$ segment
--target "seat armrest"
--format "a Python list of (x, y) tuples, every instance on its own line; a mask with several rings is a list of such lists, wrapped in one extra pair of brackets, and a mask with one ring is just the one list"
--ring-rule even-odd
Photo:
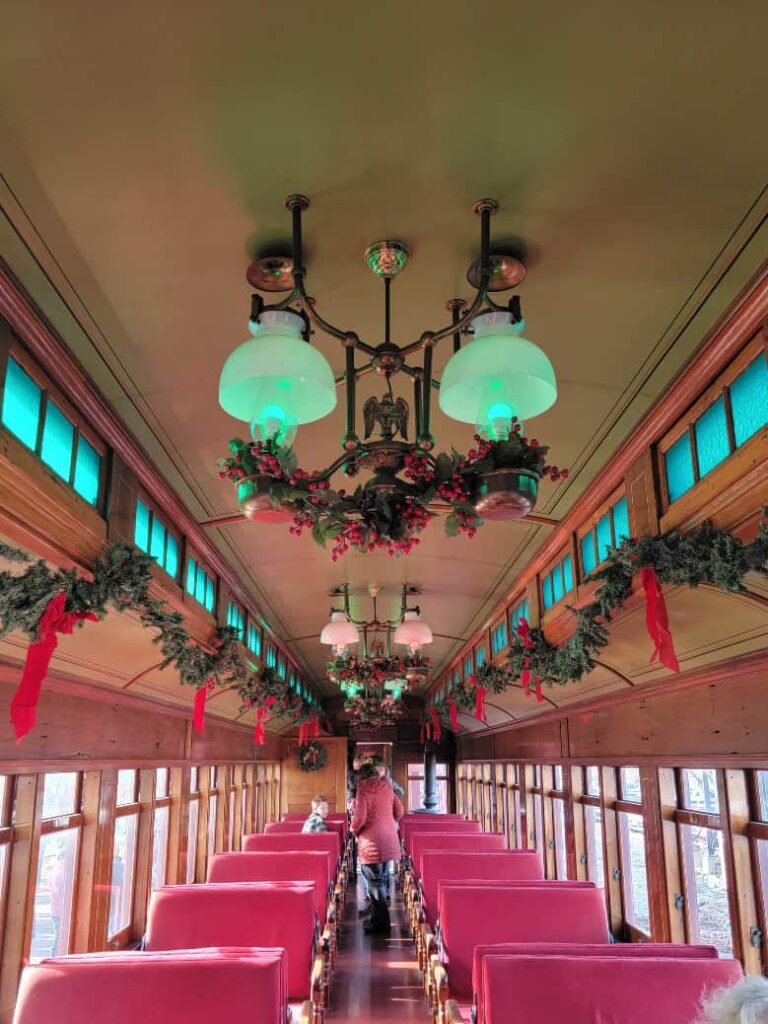
[(311, 1000), (306, 1000), (301, 1005), (298, 1022), (294, 1022), (294, 1024), (313, 1024), (313, 1005)]
[(429, 962), (429, 968), (431, 973), (435, 1005), (439, 1008), (448, 1001), (448, 975), (446, 969), (441, 963), (437, 955), (431, 955)]

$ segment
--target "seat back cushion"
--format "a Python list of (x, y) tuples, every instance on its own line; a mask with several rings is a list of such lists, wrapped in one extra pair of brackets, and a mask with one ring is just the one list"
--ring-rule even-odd
[(209, 862), (208, 883), (271, 881), (300, 881), (311, 882), (315, 887), (316, 900), (315, 909), (318, 918), (324, 918), (329, 891), (330, 877), (327, 854), (321, 851), (290, 851), (217, 853)]
[(483, 960), (482, 985), (484, 990), (485, 1024), (612, 1024), (646, 1024), (656, 1021), (666, 1024), (691, 1024), (697, 1017), (702, 997), (717, 988), (735, 983), (741, 976), (741, 966), (734, 960), (610, 957), (520, 957), (486, 956)]
[(537, 851), (488, 851), (480, 852), (424, 850), (419, 857), (419, 874), (422, 886), (423, 905), (427, 922), (434, 928), (437, 912), (437, 886), (439, 881), (467, 879), (507, 879), (530, 880), (544, 878), (543, 858)]
[(666, 943), (620, 943), (598, 944), (554, 943), (504, 943), (492, 945), (482, 944), (475, 947), (473, 958), (473, 976), (472, 984), (476, 1009), (476, 1024), (485, 1024), (482, 982), (482, 961), (487, 955), (515, 956), (624, 957), (635, 958), (718, 959), (718, 952), (713, 946)]
[(243, 851), (278, 850), (325, 850), (329, 856), (330, 869), (334, 872), (340, 855), (340, 844), (338, 835), (334, 832), (324, 833), (264, 833), (245, 835), (243, 839)]
[(407, 827), (403, 838), (407, 852), (411, 852), (411, 844), (414, 836), (434, 833), (471, 834), (482, 834), (482, 829), (480, 823), (475, 821), (455, 820), (456, 821), (416, 823)]
[[(401, 820), (399, 825), (402, 836), (405, 840), (409, 832), (421, 828), (431, 828), (448, 825), (452, 826), (458, 823), (467, 823), (467, 819), (463, 815), (457, 814), (434, 815), (416, 814), (406, 814)], [(474, 824), (480, 824), (476, 821)]]
[[(301, 833), (303, 826), (303, 819), (298, 821), (285, 821), (268, 823), (265, 827), (265, 833), (270, 834), (275, 833), (279, 834), (284, 833)], [(338, 834), (340, 845), (345, 837), (345, 827), (343, 822), (326, 819), (326, 824), (329, 832)]]
[(288, 998), (303, 999), (308, 998), (315, 937), (315, 887), (299, 883), (262, 883), (256, 882), (165, 886), (154, 890), (150, 899), (145, 947), (150, 951), (215, 946), (250, 946), (283, 948), (286, 952)]
[(469, 1002), (472, 996), (472, 963), (474, 948), (481, 943), (516, 942), (550, 942), (609, 943), (609, 936), (603, 892), (594, 886), (543, 884), (537, 886), (505, 885), (492, 887), (466, 886), (457, 883), (442, 887), (438, 895), (442, 958), (447, 967), (451, 997)]
[(503, 835), (484, 833), (462, 832), (433, 832), (416, 832), (409, 839), (411, 856), (414, 872), (417, 878), (420, 855), (426, 850), (453, 850), (469, 852), (474, 852), (484, 850), (506, 850), (506, 839)]
[(207, 950), (194, 953), (180, 952), (172, 956), (141, 953), (116, 953), (54, 958), (24, 969), (13, 1020), (15, 1024), (133, 1024), (140, 1020), (168, 1024), (209, 1024), (218, 1020), (234, 1024), (284, 1024), (286, 1005), (282, 962), (284, 954), (279, 950)]

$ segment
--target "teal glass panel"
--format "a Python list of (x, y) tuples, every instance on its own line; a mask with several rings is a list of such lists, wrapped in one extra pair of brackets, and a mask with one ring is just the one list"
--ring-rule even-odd
[(465, 660), (464, 667), (464, 671), (465, 677), (472, 674), (474, 670), (474, 665), (473, 656), (470, 654)]
[(41, 450), (41, 460), (63, 479), (69, 482), (71, 474), (74, 440), (74, 426), (50, 399), (46, 407)]
[(475, 668), (478, 669), (482, 667), (485, 663), (485, 647), (479, 647), (475, 652)]
[(41, 389), (13, 358), (9, 356), (7, 366), (3, 394), (2, 409), (0, 415), (3, 425), (24, 444), (34, 451), (36, 449), (42, 397)]
[(527, 622), (525, 623), (530, 623), (530, 619), (529, 604), (526, 598), (519, 607), (518, 622), (523, 619)]
[(284, 659), (281, 657), (278, 662), (277, 671), (280, 678), (284, 679), (286, 674), (286, 665)]
[(200, 604), (205, 605), (206, 581), (206, 575), (200, 566), (198, 566), (196, 577), (195, 586), (194, 597)]
[(261, 652), (261, 632), (254, 626), (249, 624), (248, 629), (248, 637), (247, 646), (255, 655), (260, 656)]
[(506, 620), (502, 620), (502, 622), (497, 625), (492, 632), (492, 649), (494, 654), (500, 652), (507, 644), (508, 637)]
[(270, 643), (267, 650), (267, 663), (268, 667), (275, 667), (277, 658), (275, 649)]
[(768, 361), (763, 353), (747, 367), (734, 381), (729, 387), (736, 445), (740, 446), (768, 422)]
[(610, 514), (606, 513), (598, 522), (596, 527), (596, 531), (598, 562), (601, 562), (607, 558), (612, 544), (612, 538), (610, 518)]
[(550, 574), (545, 577), (542, 581), (542, 591), (543, 605), (545, 610), (551, 608), (554, 602), (553, 597), (552, 579)]
[(724, 399), (720, 397), (710, 406), (694, 424), (694, 432), (695, 436), (700, 478), (704, 477), (714, 468), (731, 454), (726, 418)]
[(78, 439), (75, 467), (74, 482), (74, 488), (77, 493), (92, 505), (97, 505), (99, 490), (101, 457), (97, 452), (81, 434)]
[(591, 573), (595, 568), (597, 564), (595, 541), (594, 533), (591, 531), (582, 538), (580, 543), (582, 563), (583, 570), (585, 574)]
[(670, 503), (675, 501), (693, 487), (695, 481), (689, 435), (685, 432), (665, 454), (665, 465), (668, 491)]
[(165, 565), (165, 569), (169, 575), (175, 579), (178, 575), (179, 555), (178, 543), (176, 539), (172, 534), (168, 533), (167, 538)]
[(551, 574), (553, 599), (554, 603), (560, 601), (563, 597), (565, 592), (563, 584), (562, 563), (555, 567)]
[(214, 584), (213, 579), (206, 574), (204, 574), (205, 584), (205, 598), (203, 603), (205, 607), (209, 612), (213, 612), (215, 600)]
[(154, 558), (159, 565), (163, 566), (165, 558), (165, 542), (166, 530), (162, 522), (153, 517), (151, 529), (150, 546), (149, 554)]
[(574, 585), (572, 565), (572, 560), (570, 555), (567, 555), (562, 563), (562, 567), (564, 583), (564, 592), (566, 594), (572, 590)]
[(621, 544), (622, 540), (630, 538), (630, 533), (628, 513), (628, 507), (626, 497), (622, 497), (613, 507), (612, 511), (615, 542), (617, 546)]
[(454, 687), (460, 685), (461, 681), (461, 674), (459, 669), (457, 668), (454, 672), (453, 678), (452, 682)]
[(136, 504), (134, 535), (134, 544), (143, 551), (147, 553), (149, 546), (149, 527), (150, 517), (149, 510), (145, 504), (139, 499)]
[(186, 590), (190, 595), (195, 596), (196, 590), (197, 562), (193, 558), (189, 558), (187, 564)]

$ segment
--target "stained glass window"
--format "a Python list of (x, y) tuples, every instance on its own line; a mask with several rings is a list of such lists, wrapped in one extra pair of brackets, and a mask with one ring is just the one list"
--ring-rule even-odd
[(96, 505), (98, 501), (100, 481), (101, 458), (99, 454), (82, 435), (78, 435), (73, 485), (76, 492), (82, 496), (89, 504)]
[(257, 656), (260, 656), (262, 647), (261, 631), (253, 624), (249, 622), (247, 632), (247, 646), (251, 652)]
[(195, 559), (190, 557), (187, 563), (186, 589), (189, 594), (209, 611), (213, 613), (215, 601), (215, 587), (213, 579), (207, 574), (203, 568)]
[(240, 640), (244, 640), (245, 616), (242, 608), (233, 601), (229, 601), (227, 608), (227, 625), (236, 630)]
[(502, 619), (492, 630), (491, 639), (491, 648), (494, 655), (498, 653), (506, 647), (508, 642), (508, 636), (506, 619)]
[(689, 490), (695, 483), (692, 455), (689, 436), (685, 432), (665, 454), (665, 464), (668, 494), (670, 502), (674, 502)]
[(600, 518), (595, 527), (582, 537), (580, 541), (581, 560), (583, 573), (587, 575), (596, 569), (597, 565), (607, 558), (611, 548), (618, 547), (622, 540), (629, 537), (629, 526), (628, 509), (626, 497), (622, 497)]
[(9, 356), (6, 371), (1, 415), (3, 425), (30, 449), (36, 450), (42, 399), (42, 390), (13, 358)]
[(42, 461), (64, 480), (69, 481), (72, 469), (72, 461), (75, 431), (73, 425), (55, 404), (49, 400), (46, 405), (46, 409), (40, 455)]
[[(178, 572), (179, 558), (178, 542), (165, 525), (147, 505), (141, 499), (137, 499), (135, 512), (134, 533), (134, 543), (143, 551), (151, 556), (159, 566), (176, 580)], [(188, 564), (188, 585), (190, 578), (189, 574), (190, 566)]]
[(573, 589), (574, 584), (573, 575), (572, 560), (570, 555), (566, 555), (562, 561), (555, 566), (542, 580), (542, 597), (545, 610), (551, 607)]
[(768, 363), (765, 355), (761, 353), (733, 382), (729, 388), (736, 446), (740, 446), (760, 429), (768, 423)]

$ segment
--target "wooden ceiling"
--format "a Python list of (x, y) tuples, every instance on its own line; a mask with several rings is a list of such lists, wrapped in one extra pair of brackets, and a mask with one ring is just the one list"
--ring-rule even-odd
[[(493, 10), (484, 25), (476, 10), (457, 2), (323, 8), (302, 0), (288, 9), (231, 1), (193, 7), (168, 0), (131, 7), (12, 2), (0, 45), (3, 102), (0, 246), (3, 254), (160, 469), (200, 520), (234, 509), (233, 493), (217, 478), (215, 462), (239, 427), (216, 404), (218, 374), (226, 354), (246, 336), (248, 258), (289, 236), (283, 196), (299, 189), (313, 198), (305, 223), (309, 289), (326, 316), (375, 343), (381, 339), (381, 292), (361, 257), (367, 243), (386, 236), (402, 237), (413, 248), (413, 262), (395, 286), (394, 340), (409, 340), (445, 321), (445, 300), (470, 294), (464, 275), (478, 248), (472, 201), (489, 194), (501, 200), (493, 236), (524, 246), (531, 271), (520, 292), (529, 335), (549, 352), (559, 378), (559, 403), (534, 423), (557, 463), (572, 468), (568, 482), (543, 487), (540, 511), (562, 517), (768, 253), (765, 226), (764, 40), (768, 26), (765, 4), (748, 0), (736, 9), (704, 0), (694, 12), (644, 3)], [(424, 615), (438, 636), (431, 652), (436, 669), (477, 629), (549, 532), (544, 526), (488, 524), (474, 540), (446, 540), (437, 522), (408, 559), (349, 555), (335, 564), (306, 537), (296, 541), (278, 527), (235, 526), (213, 532), (215, 541), (314, 680), (322, 680), (325, 652), (317, 641), (335, 585), (380, 583), (395, 605), (401, 583), (419, 584)], [(105, 683), (176, 701), (173, 680), (148, 669), (152, 655), (129, 625), (113, 623), (104, 647), (94, 648), (82, 633), (62, 643), (58, 668), (71, 664)], [(649, 678), (641, 626), (634, 618), (615, 631), (604, 670), (561, 700)], [(714, 595), (674, 595), (672, 609), (680, 608), (681, 647), (692, 665), (721, 655), (696, 624), (702, 599), (709, 615), (722, 612)], [(297, 448), (302, 465), (319, 468), (335, 457), (343, 430), (342, 407), (320, 424), (300, 431)], [(759, 625), (736, 600), (723, 620), (721, 641), (745, 650), (758, 641)], [(438, 448), (468, 448), (470, 431), (436, 413)], [(498, 715), (532, 713), (524, 699), (511, 694)], [(336, 371), (343, 363), (337, 344), (315, 336)], [(361, 394), (378, 393), (380, 381), (367, 377)], [(437, 353), (438, 376), (449, 351)]]

